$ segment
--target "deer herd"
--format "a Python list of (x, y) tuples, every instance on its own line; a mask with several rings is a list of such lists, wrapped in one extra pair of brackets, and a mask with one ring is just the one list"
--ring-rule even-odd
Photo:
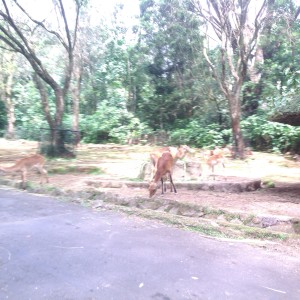
[[(166, 192), (166, 180), (169, 179), (171, 192), (178, 193), (172, 179), (173, 170), (177, 160), (181, 160), (189, 153), (194, 155), (195, 150), (185, 145), (181, 145), (177, 147), (164, 147), (156, 150), (150, 154), (150, 160), (152, 168), (151, 180), (148, 187), (150, 197), (154, 196), (158, 188), (160, 181), (161, 185), (161, 193)], [(41, 175), (41, 179), (40, 183), (43, 183), (43, 176), (48, 184), (49, 181), (47, 171), (44, 166), (45, 164), (45, 157), (39, 154), (33, 154), (35, 155), (28, 156), (17, 161), (13, 166), (7, 167), (0, 167), (0, 172), (9, 173), (20, 173), (22, 181), (22, 188), (26, 189), (27, 173), (32, 169), (37, 169)], [(227, 147), (221, 148), (216, 147), (214, 150), (208, 150), (202, 153), (202, 157), (205, 161), (208, 168), (214, 177), (214, 170), (216, 165), (220, 164), (225, 168), (225, 157), (232, 154), (231, 149)], [(184, 170), (186, 170), (185, 162), (183, 162), (184, 166)]]

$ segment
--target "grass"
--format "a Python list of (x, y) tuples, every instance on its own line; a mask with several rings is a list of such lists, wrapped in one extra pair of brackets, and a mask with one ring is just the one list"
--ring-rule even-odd
[(49, 169), (49, 174), (73, 174), (71, 173), (79, 174), (86, 173), (84, 174), (100, 175), (105, 173), (101, 168), (94, 166), (88, 166), (86, 167), (74, 165), (67, 165), (65, 166), (58, 166), (50, 168)]
[[(187, 230), (203, 234), (204, 235), (219, 238), (231, 238), (240, 240), (245, 239), (276, 241), (285, 241), (291, 237), (288, 233), (276, 232), (266, 229), (254, 227), (250, 227), (242, 224), (234, 224), (216, 220), (217, 219), (193, 218), (177, 215), (163, 211), (148, 209), (143, 209), (110, 203), (109, 201), (103, 199), (100, 209), (109, 209), (125, 213), (128, 215), (141, 217), (147, 219), (159, 221), (167, 225), (175, 226)], [(85, 206), (92, 206), (95, 202), (91, 199), (94, 197), (89, 197), (89, 199), (78, 201)], [(229, 214), (229, 219), (233, 219), (238, 218), (238, 215), (233, 214)], [(206, 207), (206, 211), (214, 212)]]

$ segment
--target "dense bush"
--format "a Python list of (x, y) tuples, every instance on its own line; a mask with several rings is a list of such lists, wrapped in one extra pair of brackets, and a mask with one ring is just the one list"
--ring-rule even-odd
[(88, 143), (105, 143), (107, 142), (124, 143), (126, 142), (128, 138), (137, 138), (143, 134), (147, 134), (150, 130), (146, 124), (140, 122), (138, 118), (135, 118), (132, 114), (127, 112), (126, 109), (114, 106), (110, 106), (107, 102), (103, 101), (97, 110), (94, 114), (81, 119), (80, 128), (83, 133), (83, 137), (82, 141)]
[[(297, 153), (300, 148), (300, 128), (275, 122), (269, 122), (265, 116), (253, 115), (242, 121), (241, 126), (246, 146), (252, 147), (256, 150), (263, 151), (269, 151), (285, 153), (289, 151)], [(231, 143), (231, 130), (230, 128), (222, 130), (218, 124), (203, 125), (205, 124), (193, 120), (183, 128), (179, 129), (174, 129), (170, 136), (170, 140), (172, 144), (186, 144), (197, 147), (207, 147), (211, 148), (215, 146), (220, 146)]]
[(229, 139), (228, 130), (221, 130), (220, 126), (217, 124), (204, 125), (204, 124), (193, 119), (190, 123), (188, 123), (184, 129), (177, 129), (172, 132), (170, 138), (172, 143), (177, 144), (187, 144), (193, 146), (202, 148), (203, 147), (211, 147), (223, 145), (227, 143)]
[(263, 151), (270, 150), (274, 152), (285, 152), (290, 151), (295, 152), (299, 151), (300, 141), (300, 128), (292, 126), (274, 122), (270, 122), (264, 117), (258, 115), (254, 115), (242, 121), (241, 125), (243, 132), (245, 140), (249, 140), (250, 144), (254, 149)]

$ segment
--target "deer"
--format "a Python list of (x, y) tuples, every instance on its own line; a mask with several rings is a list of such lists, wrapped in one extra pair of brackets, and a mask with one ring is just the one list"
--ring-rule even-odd
[(13, 166), (7, 167), (0, 167), (0, 171), (4, 172), (5, 173), (21, 173), (22, 185), (21, 185), (23, 189), (25, 189), (27, 180), (27, 173), (32, 169), (37, 169), (41, 175), (41, 179), (40, 184), (42, 184), (43, 179), (43, 175), (46, 179), (47, 184), (49, 181), (48, 174), (45, 168), (44, 169), (45, 159), (42, 155), (38, 154), (35, 154), (21, 159), (17, 161), (16, 162)]
[[(188, 153), (194, 153), (194, 150), (189, 147), (190, 146), (185, 145), (181, 145), (177, 147), (168, 146), (170, 147), (165, 147), (161, 148), (150, 154), (150, 159), (152, 163), (153, 167), (155, 167), (157, 161), (160, 156), (165, 152), (170, 152), (174, 160), (174, 165), (175, 165), (178, 159), (183, 159), (186, 155)], [(186, 164), (184, 161), (184, 174), (186, 174)], [(152, 177), (153, 177), (155, 170), (155, 168), (153, 168), (152, 171)]]
[(215, 181), (214, 167), (219, 164), (222, 164), (223, 168), (225, 168), (225, 162), (224, 164), (225, 158), (225, 156), (230, 153), (230, 149), (226, 148), (227, 147), (221, 148), (216, 147), (214, 150), (210, 150), (207, 156), (207, 153), (205, 156), (206, 163), (211, 171), (212, 175)]
[(165, 152), (170, 152), (175, 162), (179, 159), (183, 159), (188, 152), (191, 153), (195, 152), (192, 149), (186, 145), (181, 145), (177, 147), (171, 147), (173, 146), (167, 147), (165, 147), (161, 148), (150, 154), (150, 158), (153, 165), (154, 167), (159, 157)]
[(157, 189), (157, 184), (160, 180), (161, 182), (162, 190), (162, 194), (164, 194), (164, 181), (163, 177), (167, 175), (168, 175), (170, 180), (171, 186), (171, 192), (173, 187), (174, 193), (178, 193), (172, 179), (172, 174), (174, 163), (174, 159), (172, 155), (169, 151), (164, 151), (161, 155), (157, 160), (155, 166), (155, 173), (151, 182), (150, 181), (149, 190), (149, 194), (150, 198), (156, 193)]

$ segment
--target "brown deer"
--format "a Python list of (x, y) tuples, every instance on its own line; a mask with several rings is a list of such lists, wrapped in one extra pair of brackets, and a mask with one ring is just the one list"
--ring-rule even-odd
[(150, 158), (153, 165), (154, 167), (159, 157), (165, 152), (170, 152), (172, 156), (175, 161), (174, 164), (179, 159), (183, 159), (188, 152), (191, 153), (195, 152), (191, 149), (191, 148), (186, 145), (181, 145), (177, 147), (168, 146), (170, 147), (165, 147), (161, 148), (150, 154)]
[(211, 171), (213, 177), (215, 180), (214, 168), (216, 165), (221, 164), (222, 164), (223, 168), (225, 168), (225, 157), (229, 154), (231, 154), (230, 150), (227, 147), (221, 148), (216, 147), (214, 150), (210, 150), (207, 156), (207, 153), (205, 156), (206, 163)]
[(171, 186), (171, 192), (173, 187), (175, 193), (177, 193), (177, 191), (173, 182), (172, 177), (172, 172), (174, 164), (174, 159), (171, 153), (167, 151), (161, 154), (161, 155), (157, 160), (155, 167), (155, 173), (153, 178), (149, 186), (149, 196), (151, 197), (156, 193), (157, 189), (157, 185), (158, 181), (161, 181), (162, 191), (162, 195), (164, 192), (164, 181), (163, 176), (168, 175), (170, 180)]
[(40, 183), (42, 184), (42, 177), (43, 175), (46, 179), (47, 184), (49, 181), (46, 169), (44, 167), (45, 162), (45, 158), (42, 155), (36, 154), (29, 156), (21, 159), (17, 161), (16, 162), (13, 166), (7, 167), (0, 167), (0, 171), (4, 172), (5, 173), (21, 173), (22, 183), (22, 188), (25, 189), (27, 180), (27, 174), (30, 170), (35, 168), (39, 171), (41, 175), (41, 179)]
[[(161, 148), (150, 154), (150, 159), (152, 163), (152, 166), (155, 167), (157, 161), (160, 156), (165, 152), (170, 152), (174, 160), (174, 165), (175, 165), (178, 159), (183, 159), (186, 155), (188, 153), (194, 153), (195, 151), (188, 146), (186, 145), (181, 145), (177, 147), (168, 146), (170, 147), (165, 147)], [(183, 162), (184, 172), (186, 175), (186, 164), (187, 163)], [(152, 177), (154, 176), (155, 168), (153, 168), (152, 171)]]

